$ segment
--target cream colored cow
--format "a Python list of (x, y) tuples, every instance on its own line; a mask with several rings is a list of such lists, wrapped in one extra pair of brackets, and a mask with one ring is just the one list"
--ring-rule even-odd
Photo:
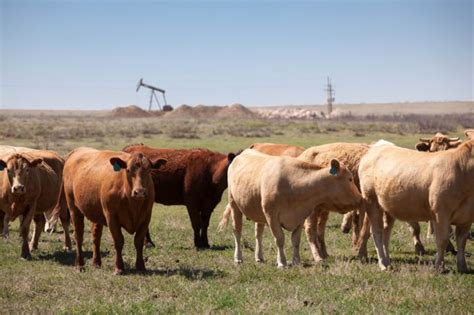
[[(293, 264), (299, 264), (300, 260), (299, 251), (300, 238), (304, 220), (319, 206), (329, 206), (343, 214), (360, 204), (360, 194), (348, 169), (336, 160), (331, 160), (331, 167), (324, 168), (289, 157), (271, 156), (263, 154), (251, 149), (247, 149), (234, 159), (228, 170), (228, 185), (229, 202), (220, 224), (221, 229), (225, 225), (230, 215), (232, 215), (234, 229), (235, 247), (234, 261), (238, 263), (242, 262), (241, 240), (242, 220), (243, 215), (255, 222), (259, 223), (256, 227), (257, 246), (255, 255), (257, 261), (263, 261), (262, 240), (262, 235), (264, 224), (269, 225), (276, 242), (278, 250), (277, 261), (278, 268), (286, 266), (286, 257), (283, 250), (284, 242), (283, 228), (292, 232), (293, 258)], [(313, 241), (310, 245), (313, 255), (316, 255), (316, 245)]]
[[(385, 269), (390, 265), (389, 246), (390, 233), (395, 219), (409, 222), (434, 220), (437, 249), (436, 269), (444, 269), (444, 255), (449, 239), (450, 224), (456, 225), (456, 240), (458, 249), (457, 258), (457, 269), (462, 272), (467, 270), (464, 252), (471, 225), (474, 220), (474, 140), (470, 140), (451, 150), (431, 153), (421, 152), (390, 146), (375, 147), (370, 149), (360, 162), (359, 173), (361, 190), (364, 200), (363, 205), (369, 217), (381, 269)], [(383, 213), (387, 215), (384, 223), (383, 217)]]

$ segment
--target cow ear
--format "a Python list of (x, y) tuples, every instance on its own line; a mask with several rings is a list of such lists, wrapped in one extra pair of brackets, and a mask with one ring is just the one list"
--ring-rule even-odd
[(336, 176), (340, 171), (340, 164), (338, 160), (337, 159), (333, 159), (332, 158), (330, 166), (331, 164), (330, 174), (334, 176)]
[(429, 144), (428, 144), (424, 142), (420, 142), (416, 144), (415, 148), (419, 151), (425, 151), (423, 152), (429, 151)]
[(465, 135), (468, 139), (474, 140), (474, 129), (468, 129), (467, 131), (466, 129), (464, 133)]
[(231, 152), (231, 153), (228, 154), (227, 158), (229, 163), (231, 163), (236, 156), (236, 154), (235, 154)]
[(29, 161), (30, 167), (35, 167), (42, 163), (43, 160), (40, 158), (36, 159), (35, 159), (31, 161)]
[(166, 165), (167, 161), (166, 159), (160, 159), (156, 160), (153, 164), (152, 162), (152, 168), (157, 170), (161, 168), (161, 166), (162, 166)]
[(114, 157), (110, 159), (110, 163), (113, 167), (113, 169), (115, 172), (119, 172), (122, 168), (125, 169), (126, 169), (127, 165), (123, 160), (117, 157)]
[(2, 160), (0, 160), (0, 171), (2, 171), (7, 167), (6, 163)]

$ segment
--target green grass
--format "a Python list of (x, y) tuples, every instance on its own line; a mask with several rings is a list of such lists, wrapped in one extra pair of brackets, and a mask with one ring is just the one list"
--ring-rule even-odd
[[(393, 269), (388, 272), (379, 272), (372, 240), (369, 241), (370, 264), (360, 264), (350, 246), (350, 235), (342, 234), (339, 229), (341, 215), (331, 215), (327, 230), (327, 246), (331, 256), (326, 263), (316, 264), (312, 261), (307, 242), (302, 238), (302, 266), (276, 269), (276, 248), (268, 228), (265, 233), (264, 248), (266, 263), (257, 265), (253, 258), (254, 240), (253, 223), (244, 220), (244, 263), (237, 267), (233, 262), (233, 239), (230, 226), (222, 233), (217, 233), (216, 229), (228, 197), (224, 192), (223, 200), (217, 207), (211, 219), (209, 234), (212, 250), (196, 251), (193, 247), (192, 227), (184, 207), (155, 205), (150, 230), (157, 247), (145, 250), (147, 274), (133, 273), (135, 254), (132, 236), (125, 233), (124, 259), (128, 272), (123, 276), (113, 276), (114, 252), (110, 233), (105, 229), (102, 241), (103, 265), (101, 269), (91, 267), (91, 241), (88, 223), (85, 236), (86, 270), (81, 274), (73, 268), (75, 252), (63, 252), (62, 234), (42, 235), (38, 251), (33, 252), (33, 261), (20, 261), (20, 240), (17, 221), (12, 224), (9, 240), (0, 239), (0, 313), (213, 313), (404, 313), (474, 313), (474, 301), (471, 297), (474, 287), (473, 274), (460, 274), (456, 272), (455, 258), (448, 254), (446, 262), (449, 273), (439, 275), (433, 268), (435, 249), (434, 241), (425, 239), (426, 223), (422, 235), (429, 254), (421, 258), (415, 256), (408, 227), (403, 223), (397, 222), (394, 229), (391, 247)], [(265, 137), (246, 138), (206, 132), (198, 139), (172, 139), (165, 133), (145, 137), (141, 135), (131, 138), (109, 136), (97, 142), (95, 138), (63, 139), (49, 148), (65, 153), (67, 148), (79, 145), (118, 149), (129, 143), (144, 142), (152, 146), (167, 147), (205, 147), (224, 152), (242, 149), (254, 142), (266, 141), (299, 144), (307, 147), (336, 141), (369, 142), (382, 138), (412, 148), (420, 134), (403, 135), (377, 132), (369, 133), (364, 137), (356, 137), (352, 131), (343, 129), (336, 132), (318, 133), (301, 133), (300, 128), (309, 127), (309, 123), (284, 125), (269, 126), (280, 133)], [(6, 138), (1, 144), (31, 145), (32, 140)], [(474, 268), (474, 243), (468, 240), (468, 266)], [(286, 254), (291, 259), (290, 236), (286, 233)], [(199, 127), (205, 131), (214, 128), (212, 124)], [(251, 126), (259, 128), (258, 124), (251, 122)]]

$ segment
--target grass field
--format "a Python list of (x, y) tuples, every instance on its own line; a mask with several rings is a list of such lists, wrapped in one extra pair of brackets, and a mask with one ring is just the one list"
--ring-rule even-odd
[[(433, 240), (426, 240), (426, 223), (421, 234), (429, 254), (421, 258), (415, 256), (408, 228), (404, 223), (396, 222), (391, 243), (393, 271), (379, 272), (372, 240), (369, 241), (369, 264), (360, 264), (350, 246), (350, 235), (342, 234), (339, 228), (341, 216), (336, 214), (331, 216), (327, 231), (327, 246), (331, 256), (326, 263), (314, 265), (304, 236), (302, 242), (302, 266), (280, 270), (276, 268), (276, 249), (269, 230), (265, 232), (264, 244), (266, 263), (258, 264), (253, 261), (254, 238), (253, 223), (244, 221), (244, 263), (237, 267), (233, 262), (233, 239), (230, 226), (223, 234), (215, 232), (227, 199), (226, 193), (214, 212), (209, 230), (211, 250), (197, 251), (193, 248), (192, 229), (184, 207), (155, 205), (150, 229), (157, 247), (145, 250), (147, 274), (137, 274), (133, 272), (135, 253), (132, 236), (125, 234), (124, 260), (129, 271), (125, 276), (113, 276), (113, 248), (110, 233), (105, 230), (102, 240), (103, 268), (96, 269), (91, 266), (91, 241), (88, 224), (85, 233), (86, 271), (80, 274), (74, 270), (74, 252), (63, 252), (62, 234), (42, 235), (38, 251), (32, 253), (33, 261), (20, 261), (20, 240), (17, 221), (11, 224), (10, 239), (0, 239), (0, 313), (192, 313), (363, 313), (474, 313), (474, 301), (471, 297), (474, 287), (474, 274), (460, 274), (455, 271), (455, 258), (448, 254), (446, 262), (449, 272), (442, 274), (435, 273), (433, 266), (435, 247)], [(15, 117), (0, 120), (1, 144), (46, 147), (64, 153), (77, 146), (84, 145), (100, 148), (120, 149), (127, 144), (141, 142), (158, 147), (203, 147), (224, 152), (242, 149), (255, 142), (278, 142), (310, 146), (337, 141), (354, 142), (370, 142), (382, 138), (406, 147), (413, 147), (420, 136), (428, 135), (415, 126), (390, 122), (335, 122), (331, 124), (309, 122), (223, 121), (170, 122), (157, 119), (123, 119), (107, 120), (97, 117)], [(474, 267), (474, 243), (467, 241), (467, 265)], [(454, 126), (450, 134), (462, 136), (463, 124)], [(286, 253), (290, 256), (290, 237), (286, 234)]]

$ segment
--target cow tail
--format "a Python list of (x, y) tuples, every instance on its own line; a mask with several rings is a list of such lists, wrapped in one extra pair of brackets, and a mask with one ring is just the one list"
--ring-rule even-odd
[[(48, 225), (50, 226), (54, 226), (57, 222), (61, 215), (65, 205), (67, 204), (66, 202), (64, 190), (64, 183), (62, 180), (61, 184), (60, 191), (57, 201), (57, 202), (51, 214), (51, 216), (48, 220)], [(69, 220), (69, 213), (67, 215)], [(68, 213), (67, 209), (67, 205), (66, 210)]]
[(229, 203), (228, 203), (224, 212), (221, 220), (218, 226), (218, 232), (223, 232), (227, 225), (232, 212), (232, 208)]

